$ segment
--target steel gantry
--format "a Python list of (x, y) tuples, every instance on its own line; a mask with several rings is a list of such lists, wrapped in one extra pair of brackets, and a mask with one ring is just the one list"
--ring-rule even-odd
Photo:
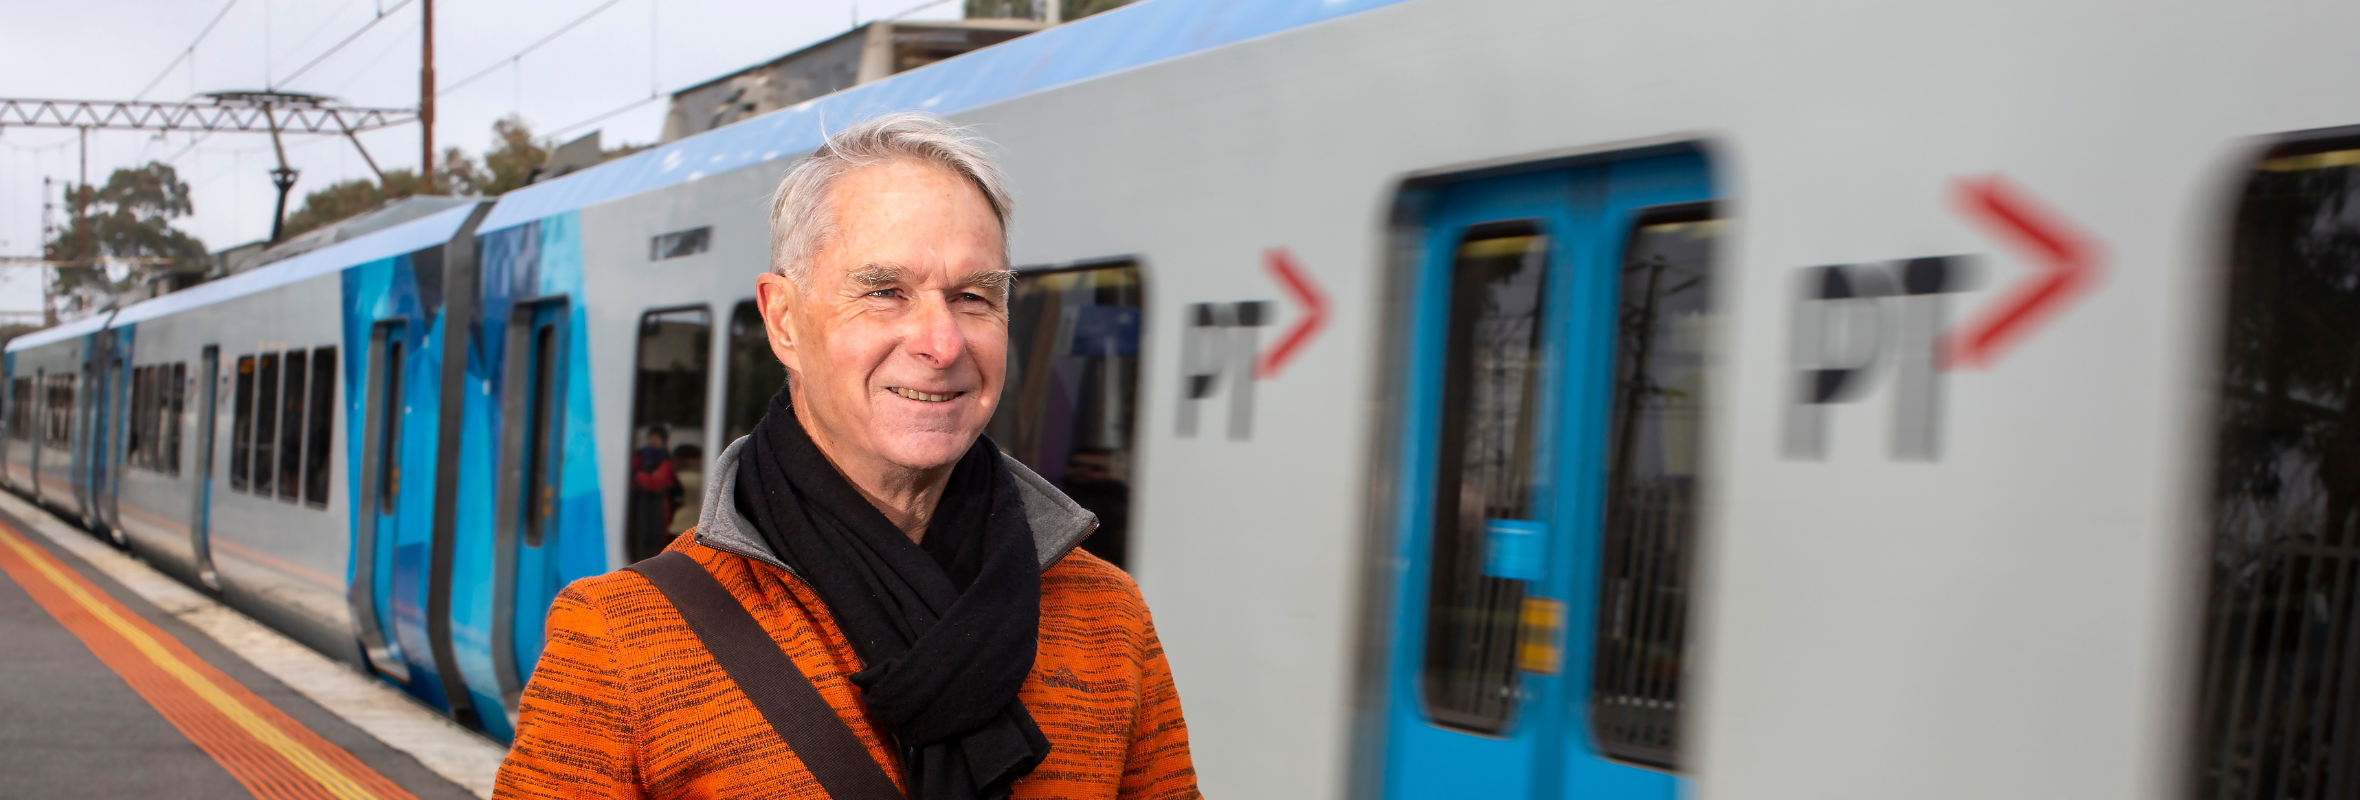
[(186, 102), (0, 99), (0, 129), (10, 126), (78, 129), (86, 143), (88, 132), (95, 129), (222, 132), (269, 132), (279, 164), (270, 174), (278, 195), (271, 240), (278, 241), (283, 229), (286, 199), (299, 173), (287, 165), (281, 133), (341, 134), (350, 141), (382, 184), (385, 175), (356, 136), (358, 132), (417, 122), (421, 118), (418, 109), (349, 107), (335, 104), (335, 99), (319, 95), (265, 90), (214, 92)]

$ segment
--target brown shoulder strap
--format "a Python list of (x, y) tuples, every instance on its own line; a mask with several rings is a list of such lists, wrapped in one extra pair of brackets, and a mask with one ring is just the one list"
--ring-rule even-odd
[(905, 800), (854, 733), (818, 693), (810, 681), (735, 597), (694, 559), (678, 551), (668, 551), (626, 568), (647, 577), (682, 615), (691, 630), (728, 675), (803, 762), (832, 800)]

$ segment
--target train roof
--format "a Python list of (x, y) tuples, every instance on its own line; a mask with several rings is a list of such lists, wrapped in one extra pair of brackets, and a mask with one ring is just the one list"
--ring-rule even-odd
[(12, 352), (57, 342), (115, 326), (135, 323), (254, 293), (363, 264), (440, 245), (452, 239), (481, 202), (468, 203), (379, 231), (230, 276), (108, 312), (11, 339), (5, 349)]
[(824, 127), (898, 110), (922, 110), (949, 115), (1064, 85), (1405, 1), (1401, 0), (1146, 0), (727, 126), (502, 195), (478, 230), (494, 231), (635, 194), (810, 151), (822, 143)]

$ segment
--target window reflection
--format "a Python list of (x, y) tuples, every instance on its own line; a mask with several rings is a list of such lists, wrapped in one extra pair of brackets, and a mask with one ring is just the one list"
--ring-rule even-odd
[(1100, 527), (1081, 547), (1119, 566), (1128, 566), (1128, 530), (1142, 300), (1140, 269), (1129, 263), (1025, 274), (1015, 287), (1010, 306), (1008, 370), (1000, 406), (986, 432), (1004, 452), (1026, 464), (1100, 518)]
[(2354, 640), (2360, 611), (2360, 471), (2360, 370), (2360, 150), (2347, 141), (2341, 147), (2282, 148), (2248, 174), (2235, 221), (2227, 282), (2224, 349), (2216, 424), (2213, 526), (2201, 715), (2200, 792), (2209, 798), (2353, 797), (2360, 789), (2360, 641)]

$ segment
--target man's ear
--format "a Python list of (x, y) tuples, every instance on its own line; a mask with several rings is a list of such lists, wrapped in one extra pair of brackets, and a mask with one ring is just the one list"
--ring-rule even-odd
[(791, 373), (801, 372), (794, 334), (793, 316), (801, 310), (797, 306), (801, 291), (789, 278), (767, 270), (757, 278), (756, 303), (761, 313), (767, 338), (774, 356)]

